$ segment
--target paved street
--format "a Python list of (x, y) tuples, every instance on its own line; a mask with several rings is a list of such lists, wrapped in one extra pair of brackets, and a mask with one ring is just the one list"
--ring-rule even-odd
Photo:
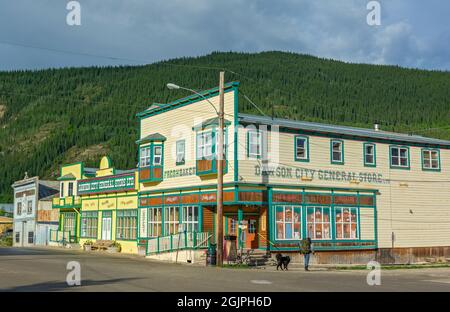
[[(174, 291), (339, 291), (450, 291), (450, 268), (396, 270), (382, 271), (382, 286), (369, 287), (366, 282), (366, 271), (331, 271), (319, 270), (308, 272), (293, 270), (286, 272), (277, 271), (272, 267), (265, 269), (220, 269), (209, 267), (164, 263), (152, 261), (135, 256), (115, 255), (100, 253), (86, 253), (78, 250), (41, 248), (0, 248), (0, 291)], [(70, 287), (66, 285), (67, 263), (75, 260), (81, 264), (82, 287)]]

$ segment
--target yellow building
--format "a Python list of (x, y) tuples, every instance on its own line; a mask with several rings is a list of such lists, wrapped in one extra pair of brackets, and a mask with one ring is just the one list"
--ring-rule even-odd
[(61, 166), (61, 174), (59, 178), (61, 191), (60, 198), (54, 200), (53, 207), (60, 209), (60, 227), (58, 233), (53, 233), (52, 241), (59, 242), (66, 237), (70, 243), (78, 243), (82, 246), (87, 241), (97, 242), (98, 240), (107, 241), (115, 241), (121, 245), (121, 251), (127, 253), (137, 253), (137, 187), (136, 170), (117, 170), (113, 168), (109, 157), (102, 157), (99, 169), (87, 168), (81, 163)]

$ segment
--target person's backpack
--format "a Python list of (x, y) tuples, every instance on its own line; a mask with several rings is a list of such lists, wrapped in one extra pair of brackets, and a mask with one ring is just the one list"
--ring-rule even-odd
[(307, 254), (311, 253), (311, 246), (310, 242), (306, 239), (302, 239), (304, 240), (301, 240), (300, 250), (302, 254)]

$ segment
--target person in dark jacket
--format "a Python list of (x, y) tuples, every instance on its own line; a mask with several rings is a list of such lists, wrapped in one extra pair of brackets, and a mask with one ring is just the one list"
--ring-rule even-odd
[(313, 249), (312, 242), (310, 237), (306, 237), (308, 238), (302, 240), (301, 242), (300, 251), (304, 256), (304, 265), (305, 271), (309, 271), (309, 266), (310, 256), (312, 252), (313, 254)]

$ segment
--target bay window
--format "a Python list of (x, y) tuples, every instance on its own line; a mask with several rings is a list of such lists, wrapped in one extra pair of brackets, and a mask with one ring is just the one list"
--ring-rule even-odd
[(140, 167), (149, 167), (150, 165), (150, 146), (145, 146), (147, 147), (142, 147), (140, 150)]
[(206, 131), (208, 132), (204, 132), (198, 133), (197, 138), (197, 158), (198, 160), (205, 159), (211, 159), (213, 154), (213, 135), (212, 131)]

